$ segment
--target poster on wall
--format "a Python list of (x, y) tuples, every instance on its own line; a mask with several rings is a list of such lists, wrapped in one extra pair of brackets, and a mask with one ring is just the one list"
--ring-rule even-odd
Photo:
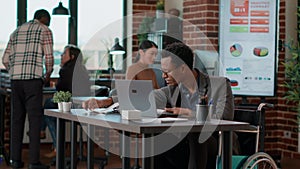
[(220, 59), (219, 65), (220, 69), (219, 76), (225, 76), (229, 78), (231, 82), (231, 87), (234, 95), (255, 96), (274, 96), (275, 88), (277, 64), (277, 19), (278, 15), (277, 4), (277, 0), (220, 0), (220, 26), (219, 43), (220, 47), (219, 51)]

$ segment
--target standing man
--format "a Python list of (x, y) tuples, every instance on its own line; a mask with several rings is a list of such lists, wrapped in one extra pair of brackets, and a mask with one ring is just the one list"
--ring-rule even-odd
[[(48, 28), (51, 18), (49, 12), (43, 9), (35, 11), (34, 19), (25, 23), (17, 28), (11, 35), (6, 49), (3, 56), (2, 61), (7, 70), (9, 71), (11, 82), (12, 96), (11, 94), (12, 102), (12, 118), (11, 127), (14, 129), (11, 134), (11, 168), (23, 168), (24, 164), (22, 161), (22, 143), (26, 113), (28, 113), (29, 125), (29, 136), (30, 140), (29, 145), (29, 169), (47, 169), (50, 167), (40, 163), (40, 128), (43, 116), (42, 105), (42, 95), (43, 83), (49, 82), (53, 67), (53, 40), (52, 31)], [(45, 63), (46, 70), (46, 74), (43, 76), (43, 63)]]

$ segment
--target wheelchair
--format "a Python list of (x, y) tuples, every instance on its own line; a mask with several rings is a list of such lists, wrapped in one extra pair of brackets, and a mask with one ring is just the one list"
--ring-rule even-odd
[[(274, 104), (264, 103), (260, 103), (258, 107), (254, 109), (247, 109), (243, 108), (235, 110), (234, 121), (238, 121), (247, 122), (254, 128), (250, 130), (240, 130), (235, 132), (238, 136), (238, 141), (240, 145), (241, 149), (241, 155), (233, 155), (232, 160), (232, 168), (235, 169), (278, 169), (276, 164), (272, 157), (263, 151), (263, 144), (264, 118), (261, 118), (265, 108), (272, 108)], [(220, 135), (223, 133), (219, 133), (220, 138), (219, 141), (219, 149), (216, 167), (216, 169), (221, 169), (220, 160), (222, 141)], [(258, 150), (259, 144), (260, 142), (260, 150)], [(248, 133), (254, 133), (251, 135), (255, 137), (253, 137)], [(249, 151), (249, 148), (252, 148), (252, 151)], [(255, 148), (253, 151), (253, 146)]]

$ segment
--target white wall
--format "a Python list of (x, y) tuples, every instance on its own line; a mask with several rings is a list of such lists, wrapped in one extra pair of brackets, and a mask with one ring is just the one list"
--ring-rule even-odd
[(183, 5), (183, 0), (165, 0), (165, 12), (167, 13), (169, 9), (175, 8), (179, 10), (180, 12), (180, 17), (182, 17)]
[[(285, 8), (286, 14), (286, 24), (285, 29), (286, 27), (286, 32), (285, 34), (286, 36), (284, 40), (285, 42), (283, 43), (287, 43), (294, 39), (295, 43), (297, 39), (297, 7), (298, 5), (296, 0), (291, 0), (287, 3), (286, 4), (286, 10)], [(285, 52), (285, 56), (289, 57), (291, 56), (289, 50), (286, 50)], [(300, 151), (300, 148), (299, 149)]]

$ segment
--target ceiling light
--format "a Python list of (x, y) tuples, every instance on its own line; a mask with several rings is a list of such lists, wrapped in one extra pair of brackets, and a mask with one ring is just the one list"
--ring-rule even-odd
[(58, 7), (54, 8), (52, 12), (53, 15), (69, 15), (69, 10), (62, 5), (62, 1), (61, 3), (60, 1)]

